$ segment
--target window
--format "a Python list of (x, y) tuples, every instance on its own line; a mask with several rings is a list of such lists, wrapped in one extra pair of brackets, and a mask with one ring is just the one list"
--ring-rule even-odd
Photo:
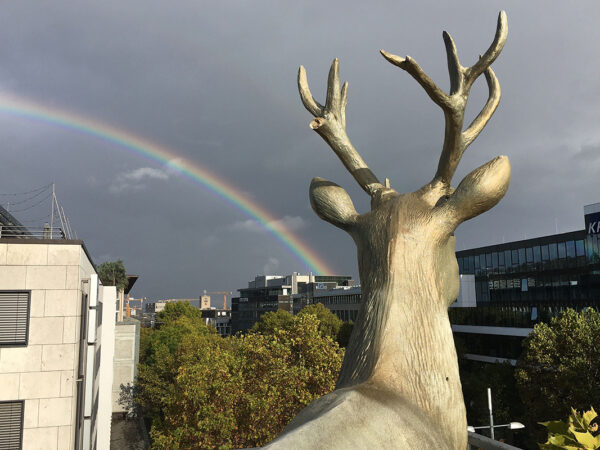
[(540, 246), (534, 246), (533, 249), (533, 254), (534, 262), (535, 264), (539, 264), (541, 261), (541, 253)]
[(0, 291), (0, 346), (26, 346), (28, 341), (29, 309), (30, 311), (30, 291)]
[(527, 247), (529, 248), (526, 248), (526, 260), (529, 266), (530, 265), (533, 263), (533, 250), (531, 247)]
[(582, 240), (578, 240), (575, 242), (576, 246), (576, 254), (578, 257), (583, 256), (585, 256), (584, 241)]
[(566, 258), (566, 249), (565, 242), (559, 242), (558, 245), (558, 253), (559, 259), (563, 259)]
[(556, 260), (558, 258), (557, 249), (557, 243), (550, 243), (549, 246), (550, 259), (552, 260)]
[(542, 260), (544, 261), (548, 261), (549, 259), (549, 254), (548, 245), (543, 245), (541, 248)]
[(12, 401), (10, 402), (0, 402), (0, 448), (4, 450), (20, 450), (22, 447), (22, 437), (24, 410), (24, 401)]
[(511, 251), (509, 250), (505, 250), (504, 254), (505, 256), (505, 265), (508, 273), (509, 272), (511, 271), (510, 268), (512, 264), (511, 257)]
[(525, 248), (519, 248), (518, 251), (519, 265), (520, 265), (522, 269), (526, 266), (526, 253)]
[(570, 258), (575, 258), (576, 254), (575, 246), (575, 242), (573, 241), (567, 241), (566, 244), (566, 249), (567, 257)]

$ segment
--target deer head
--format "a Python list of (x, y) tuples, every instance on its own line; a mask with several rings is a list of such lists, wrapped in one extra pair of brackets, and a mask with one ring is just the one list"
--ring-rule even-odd
[[(458, 296), (459, 282), (454, 233), (459, 224), (492, 208), (505, 195), (510, 179), (510, 167), (507, 156), (500, 156), (472, 171), (454, 189), (451, 182), (463, 153), (480, 133), (497, 108), (500, 98), (500, 86), (491, 66), (502, 50), (507, 36), (506, 15), (500, 12), (493, 43), (472, 67), (464, 67), (460, 64), (455, 45), (449, 33), (443, 32), (450, 77), (450, 93), (443, 92), (411, 57), (403, 58), (381, 51), (385, 59), (409, 73), (442, 110), (445, 118), (444, 141), (436, 173), (432, 180), (414, 192), (401, 194), (390, 187), (388, 180), (383, 185), (369, 168), (353, 146), (347, 134), (345, 113), (348, 87), (347, 82), (340, 87), (338, 60), (334, 60), (329, 73), (325, 105), (318, 104), (309, 90), (305, 69), (300, 67), (298, 77), (299, 94), (306, 109), (315, 116), (310, 125), (329, 145), (366, 193), (371, 197), (371, 211), (358, 215), (348, 193), (336, 184), (321, 178), (313, 179), (310, 186), (310, 202), (318, 216), (349, 233), (356, 242), (363, 300), (337, 383), (337, 388), (360, 386), (377, 386), (416, 406), (431, 418), (454, 448), (464, 448), (466, 444), (466, 419), (452, 335), (446, 308)], [(463, 129), (464, 114), (471, 86), (482, 73), (485, 77), (489, 90), (488, 100), (471, 124)]]
[[(495, 37), (491, 45), (472, 67), (463, 67), (460, 63), (455, 45), (449, 33), (443, 32), (450, 77), (450, 90), (448, 94), (441, 90), (411, 57), (402, 58), (380, 50), (385, 59), (409, 73), (421, 85), (432, 100), (442, 109), (445, 119), (444, 141), (437, 170), (432, 180), (417, 191), (402, 195), (390, 188), (387, 179), (385, 185), (380, 182), (366, 164), (352, 144), (347, 134), (345, 113), (347, 98), (348, 82), (340, 88), (339, 63), (336, 58), (330, 67), (325, 105), (319, 104), (313, 97), (309, 89), (304, 67), (300, 67), (298, 77), (300, 95), (305, 108), (316, 117), (310, 125), (330, 146), (359, 184), (371, 198), (371, 212), (359, 215), (346, 191), (334, 183), (321, 178), (313, 178), (310, 188), (311, 205), (319, 217), (348, 232), (354, 239), (360, 251), (376, 235), (393, 239), (400, 235), (418, 238), (431, 248), (431, 256), (437, 258), (436, 266), (456, 265), (453, 246), (448, 245), (458, 224), (488, 210), (502, 198), (508, 187), (510, 176), (510, 167), (507, 157), (500, 156), (469, 173), (454, 190), (451, 184), (453, 175), (466, 148), (475, 140), (497, 108), (500, 98), (500, 85), (490, 66), (501, 52), (507, 36), (506, 15), (500, 12)], [(463, 131), (464, 114), (471, 87), (480, 74), (484, 73), (490, 93), (485, 106), (469, 126)], [(442, 295), (447, 304), (457, 298), (458, 276), (454, 281), (448, 283)], [(361, 274), (369, 272), (368, 267), (362, 267)]]

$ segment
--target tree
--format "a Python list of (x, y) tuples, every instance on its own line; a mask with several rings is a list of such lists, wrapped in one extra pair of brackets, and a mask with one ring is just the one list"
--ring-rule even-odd
[(156, 328), (160, 328), (161, 325), (174, 323), (182, 317), (184, 317), (195, 322), (202, 323), (202, 311), (187, 302), (180, 301), (178, 302), (168, 302), (165, 304), (165, 308), (156, 315), (156, 320), (159, 326)]
[[(174, 303), (166, 305), (161, 326), (144, 335), (140, 337), (140, 362), (138, 366), (137, 391), (136, 401), (143, 410), (146, 417), (157, 423), (161, 423), (164, 417), (162, 409), (162, 401), (171, 395), (179, 363), (177, 359), (177, 352), (184, 338), (196, 336), (217, 336), (214, 328), (206, 326), (189, 307), (194, 308), (189, 305), (181, 307)], [(178, 317), (176, 312), (183, 312)]]
[(536, 325), (534, 330), (524, 342), (524, 350), (518, 362), (515, 374), (522, 398), (535, 421), (550, 419), (557, 419), (568, 416), (572, 408), (579, 410), (588, 410), (591, 405), (600, 405), (600, 320), (600, 313), (588, 308), (580, 312), (569, 309), (552, 319), (550, 324), (541, 323)]
[(128, 281), (125, 268), (122, 260), (118, 260), (113, 262), (104, 262), (97, 267), (97, 273), (104, 286), (116, 286), (118, 290), (122, 289), (126, 289), (128, 285)]
[(319, 321), (319, 330), (323, 336), (328, 336), (335, 340), (337, 340), (338, 333), (343, 322), (333, 313), (321, 303), (315, 303), (317, 304), (308, 305), (301, 309), (297, 316), (302, 317), (311, 314), (316, 316)]
[(267, 312), (261, 316), (260, 320), (255, 323), (251, 329), (251, 333), (272, 334), (277, 330), (282, 329), (286, 330), (290, 328), (293, 322), (293, 315), (284, 310), (278, 310), (276, 311), (271, 311)]
[(273, 439), (297, 412), (313, 400), (333, 390), (344, 353), (331, 338), (322, 336), (318, 330), (319, 322), (314, 315), (293, 318), (289, 327), (275, 330), (270, 334), (251, 333), (222, 339), (207, 327), (199, 328), (192, 326), (194, 319), (184, 314), (172, 321), (165, 322), (160, 329), (153, 331), (148, 353), (139, 368), (138, 385), (138, 401), (147, 416), (152, 419), (151, 436), (157, 449), (207, 448), (235, 448), (260, 446)]
[(349, 342), (352, 332), (354, 325), (355, 324), (351, 321), (347, 322), (343, 322), (339, 329), (336, 339), (341, 348), (346, 348)]

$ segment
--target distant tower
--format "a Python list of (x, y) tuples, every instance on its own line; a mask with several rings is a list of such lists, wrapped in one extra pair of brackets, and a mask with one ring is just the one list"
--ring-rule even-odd
[(210, 309), (211, 307), (211, 299), (210, 295), (206, 295), (206, 292), (205, 294), (201, 296), (201, 309)]

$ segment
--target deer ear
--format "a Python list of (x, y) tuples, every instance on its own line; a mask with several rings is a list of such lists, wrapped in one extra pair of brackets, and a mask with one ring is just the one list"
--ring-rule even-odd
[(446, 206), (451, 209), (456, 220), (455, 227), (461, 223), (483, 213), (497, 204), (505, 194), (509, 185), (511, 169), (509, 161), (506, 156), (499, 156), (469, 173), (461, 182), (455, 191), (447, 201)]
[(358, 214), (348, 193), (340, 186), (330, 181), (317, 177), (311, 181), (309, 193), (310, 195), (310, 202), (313, 209), (320, 218), (342, 229), (347, 230), (355, 224)]

